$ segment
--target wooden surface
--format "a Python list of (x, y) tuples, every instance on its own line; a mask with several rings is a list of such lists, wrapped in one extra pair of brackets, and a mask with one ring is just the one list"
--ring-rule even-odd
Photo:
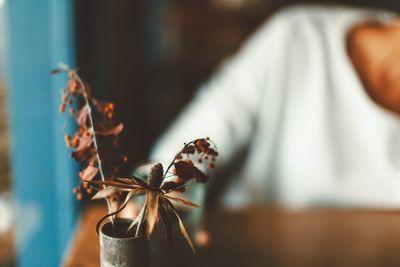
[[(400, 213), (396, 211), (348, 210), (309, 210), (297, 212), (261, 207), (240, 211), (215, 213), (209, 216), (207, 223), (212, 238), (209, 247), (198, 249), (196, 256), (192, 256), (183, 241), (176, 235), (176, 240), (179, 245), (176, 253), (168, 252), (161, 239), (157, 240), (152, 240), (153, 266), (297, 266), (319, 266), (323, 267), (338, 266), (342, 267), (349, 266), (400, 266)], [(99, 266), (98, 253), (98, 241), (94, 229), (96, 221), (106, 211), (102, 208), (92, 207), (85, 212), (81, 226), (66, 266)]]

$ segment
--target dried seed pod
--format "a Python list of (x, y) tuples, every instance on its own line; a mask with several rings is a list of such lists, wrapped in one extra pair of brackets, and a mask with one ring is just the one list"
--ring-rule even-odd
[(163, 180), (163, 168), (162, 164), (158, 163), (151, 168), (151, 170), (148, 179), (148, 183), (150, 187), (154, 190), (158, 190)]

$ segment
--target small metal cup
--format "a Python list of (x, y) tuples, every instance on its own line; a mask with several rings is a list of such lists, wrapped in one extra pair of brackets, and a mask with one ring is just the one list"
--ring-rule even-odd
[(146, 267), (150, 266), (150, 256), (149, 243), (145, 236), (134, 237), (134, 229), (129, 231), (131, 234), (126, 237), (126, 231), (133, 220), (119, 218), (115, 220), (115, 226), (113, 226), (110, 221), (102, 225), (100, 229), (100, 267)]

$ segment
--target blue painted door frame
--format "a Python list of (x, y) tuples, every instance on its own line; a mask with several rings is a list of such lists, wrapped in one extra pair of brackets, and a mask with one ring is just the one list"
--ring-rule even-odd
[(8, 0), (6, 4), (8, 33), (8, 80), (10, 96), (10, 121), (12, 150), (13, 187), (18, 208), (16, 230), (18, 266), (56, 266), (60, 264), (75, 224), (77, 216), (77, 204), (71, 190), (76, 181), (76, 167), (69, 156), (63, 140), (63, 126), (66, 119), (57, 112), (60, 99), (60, 90), (65, 83), (65, 77), (54, 77), (49, 75), (49, 71), (57, 66), (60, 61), (74, 66), (73, 11), (72, 0)]

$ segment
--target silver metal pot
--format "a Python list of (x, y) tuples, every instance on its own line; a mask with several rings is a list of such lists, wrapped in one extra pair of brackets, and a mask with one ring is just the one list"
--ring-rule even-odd
[(150, 254), (149, 243), (145, 236), (143, 235), (139, 237), (134, 237), (134, 229), (130, 231), (130, 234), (126, 235), (126, 231), (132, 221), (128, 219), (120, 219), (120, 218), (115, 221), (115, 227), (112, 226), (111, 222), (108, 222), (102, 225), (100, 229), (100, 267), (146, 267), (150, 266)]

